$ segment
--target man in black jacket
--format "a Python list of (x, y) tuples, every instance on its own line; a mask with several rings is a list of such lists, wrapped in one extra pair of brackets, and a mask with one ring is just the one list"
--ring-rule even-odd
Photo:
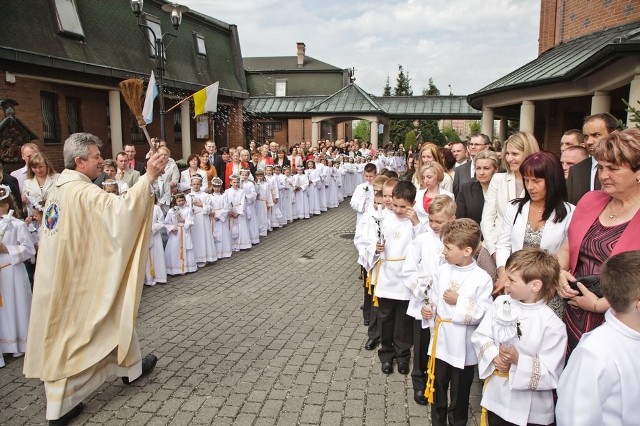
[(223, 159), (222, 159), (221, 155), (217, 154), (217, 148), (215, 143), (212, 139), (205, 142), (205, 149), (209, 154), (209, 163), (215, 167), (218, 177), (224, 178), (225, 174), (225, 168), (226, 166)]

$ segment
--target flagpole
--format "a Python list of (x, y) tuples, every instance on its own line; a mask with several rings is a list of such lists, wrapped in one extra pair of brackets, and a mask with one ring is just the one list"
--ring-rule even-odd
[(191, 98), (196, 94), (194, 93), (189, 96), (181, 100), (173, 106), (166, 110), (166, 112), (169, 112), (186, 101)]

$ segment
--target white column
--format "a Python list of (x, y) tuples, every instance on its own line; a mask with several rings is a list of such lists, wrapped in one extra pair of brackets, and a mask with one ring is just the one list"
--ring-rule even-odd
[(372, 148), (376, 150), (378, 149), (378, 120), (374, 120), (370, 122), (370, 141), (372, 145)]
[(122, 151), (123, 149), (122, 120), (120, 104), (120, 92), (117, 90), (109, 90), (109, 107), (110, 129), (112, 153), (110, 157), (115, 159), (117, 153)]
[(500, 119), (499, 128), (499, 140), (501, 144), (507, 139), (508, 131), (508, 121), (505, 117)]
[(611, 98), (609, 92), (605, 91), (596, 91), (592, 97), (591, 114), (610, 112)]
[(490, 140), (493, 140), (494, 132), (494, 113), (493, 108), (485, 107), (482, 111), (482, 133), (488, 136)]
[[(181, 115), (182, 135), (182, 158), (187, 159), (191, 152), (191, 125), (190, 110), (190, 106), (189, 102), (182, 102), (180, 111)], [(171, 122), (173, 120), (168, 120)]]
[[(629, 97), (628, 101), (629, 105), (636, 109), (640, 109), (640, 104), (638, 103), (640, 100), (640, 74), (634, 76), (634, 79), (631, 81), (630, 86)], [(627, 127), (631, 128), (638, 124), (636, 124), (631, 122), (631, 118), (635, 116), (631, 113), (627, 113)]]
[(533, 134), (534, 130), (535, 112), (535, 106), (534, 102), (530, 101), (523, 101), (521, 105), (520, 116), (520, 125), (519, 130), (529, 132)]
[(312, 146), (317, 147), (318, 145), (318, 141), (320, 134), (320, 122), (316, 121), (312, 118), (312, 127), (311, 138)]

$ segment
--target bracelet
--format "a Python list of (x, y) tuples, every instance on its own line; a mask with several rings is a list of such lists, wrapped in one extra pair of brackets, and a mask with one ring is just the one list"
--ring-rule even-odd
[(594, 303), (593, 309), (594, 313), (600, 313), (597, 310), (597, 304), (601, 298), (597, 298), (595, 302)]

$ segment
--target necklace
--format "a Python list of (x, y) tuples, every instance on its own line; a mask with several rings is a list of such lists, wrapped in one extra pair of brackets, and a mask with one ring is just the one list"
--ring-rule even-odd
[[(615, 220), (619, 216), (624, 214), (626, 213), (622, 212), (616, 213), (613, 208), (613, 198), (609, 203), (609, 207), (610, 213), (608, 217), (611, 220)], [(636, 204), (638, 200), (639, 199), (635, 199), (631, 204), (631, 208), (633, 208)]]

